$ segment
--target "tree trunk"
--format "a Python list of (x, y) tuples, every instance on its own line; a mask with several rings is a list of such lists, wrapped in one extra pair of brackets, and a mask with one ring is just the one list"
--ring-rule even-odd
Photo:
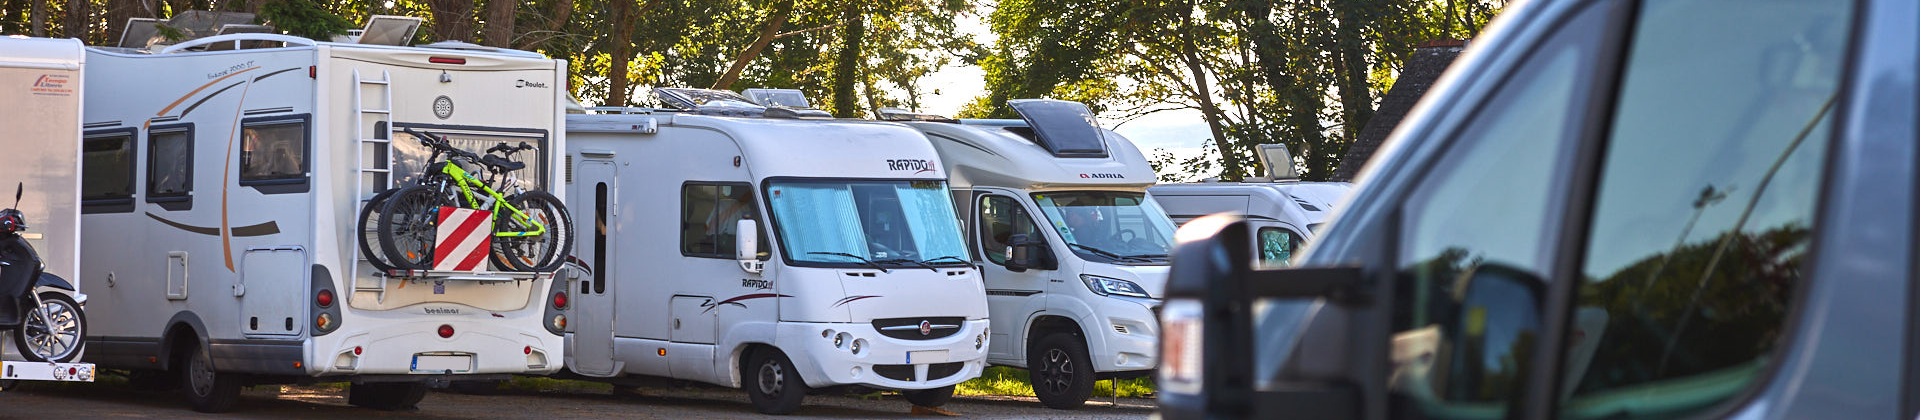
[(1374, 113), (1368, 80), (1370, 67), (1364, 42), (1364, 28), (1369, 24), (1363, 16), (1363, 12), (1352, 9), (1352, 3), (1335, 2), (1349, 8), (1339, 12), (1337, 35), (1338, 51), (1335, 55), (1339, 71), (1339, 95), (1342, 102), (1344, 134), (1348, 141), (1355, 139)]
[(555, 0), (547, 16), (551, 19), (544, 31), (545, 33), (538, 37), (526, 37), (516, 44), (516, 48), (528, 50), (536, 49), (539, 45), (555, 37), (555, 34), (565, 30), (574, 8), (574, 0)]
[(721, 78), (711, 87), (715, 89), (728, 90), (732, 83), (736, 82), (741, 73), (777, 36), (787, 20), (793, 6), (793, 0), (784, 0), (774, 3), (773, 8), (764, 22), (757, 38), (747, 49), (737, 56), (732, 64)]
[(609, 40), (610, 44), (610, 68), (607, 76), (609, 81), (605, 104), (609, 106), (628, 106), (631, 95), (629, 68), (633, 57), (632, 46), (632, 35), (638, 14), (633, 11), (633, 0), (612, 0), (610, 13), (614, 16), (614, 28)]
[(1214, 142), (1221, 155), (1222, 168), (1221, 179), (1226, 181), (1237, 182), (1241, 180), (1244, 169), (1232, 141), (1226, 137), (1221, 122), (1221, 111), (1212, 98), (1210, 84), (1192, 32), (1192, 4), (1184, 4), (1176, 13), (1180, 21), (1179, 32), (1180, 51), (1177, 55), (1190, 72), (1194, 80), (1194, 96), (1198, 101)]
[(476, 5), (472, 0), (428, 0), (428, 6), (433, 22), (430, 31), (437, 41), (470, 41), (473, 36), (472, 19)]
[(848, 2), (845, 10), (848, 24), (844, 31), (841, 47), (836, 56), (833, 93), (833, 112), (836, 117), (845, 118), (859, 117), (856, 93), (857, 78), (864, 57), (861, 50), (865, 35), (864, 13), (855, 2)]
[(515, 24), (516, 0), (488, 0), (487, 13), (484, 30), (484, 45), (503, 48), (511, 48), (513, 35), (518, 32)]
[(63, 36), (80, 39), (89, 44), (98, 44), (98, 42), (88, 42), (93, 40), (91, 30), (93, 29), (90, 6), (91, 0), (68, 0), (62, 25)]

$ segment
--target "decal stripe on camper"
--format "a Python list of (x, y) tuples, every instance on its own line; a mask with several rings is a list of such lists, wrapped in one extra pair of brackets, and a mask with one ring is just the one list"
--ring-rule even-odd
[(490, 249), (490, 239), (493, 230), (491, 212), (463, 208), (441, 207), (439, 213), (435, 245), (434, 270), (474, 271), (479, 269)]

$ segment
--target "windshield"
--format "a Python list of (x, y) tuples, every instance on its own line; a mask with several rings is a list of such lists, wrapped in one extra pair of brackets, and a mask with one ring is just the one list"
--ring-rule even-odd
[(1093, 261), (1108, 261), (1132, 264), (1166, 264), (1173, 239), (1174, 225), (1161, 207), (1142, 192), (1098, 191), (1054, 192), (1032, 194), (1034, 199), (1053, 227), (1076, 254)]
[(789, 261), (799, 264), (823, 264), (857, 266), (885, 266), (964, 265), (971, 260), (963, 243), (950, 193), (944, 181), (770, 180), (767, 194), (783, 253)]

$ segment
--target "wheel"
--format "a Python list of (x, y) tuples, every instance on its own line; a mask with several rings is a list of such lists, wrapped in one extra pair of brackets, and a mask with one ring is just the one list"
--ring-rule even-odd
[(184, 370), (180, 376), (182, 382), (181, 387), (185, 392), (188, 401), (194, 410), (205, 413), (218, 413), (230, 411), (239, 398), (243, 377), (238, 374), (217, 372), (210, 360), (210, 351), (202, 345), (188, 353), (180, 366)]
[(64, 293), (54, 292), (42, 292), (40, 296), (42, 308), (52, 322), (42, 318), (42, 311), (29, 310), (13, 334), (16, 347), (24, 358), (33, 361), (69, 362), (77, 358), (84, 348), (83, 340), (86, 330), (86, 320), (78, 304)]
[(362, 206), (357, 225), (360, 234), (359, 249), (363, 256), (375, 269), (383, 271), (396, 268), (387, 261), (388, 257), (379, 243), (378, 228), (386, 200), (400, 189), (390, 188), (381, 191), (372, 197)]
[[(514, 271), (529, 272), (546, 272), (558, 269), (570, 253), (574, 241), (572, 220), (564, 205), (555, 197), (543, 191), (530, 191), (507, 198), (507, 202), (527, 214), (528, 218), (545, 226), (546, 232), (542, 235), (526, 237), (493, 237), (493, 250), (495, 261), (504, 262), (503, 266)], [(512, 212), (496, 208), (496, 232), (531, 231), (534, 227), (516, 220)]]
[(943, 387), (930, 389), (916, 390), (905, 390), (900, 391), (907, 401), (917, 406), (926, 407), (939, 407), (949, 402), (954, 394), (955, 388), (954, 384)]
[(444, 197), (430, 187), (417, 185), (402, 188), (390, 195), (382, 207), (380, 222), (376, 229), (380, 247), (387, 256), (387, 262), (396, 268), (405, 269), (427, 269), (432, 268), (439, 208), (445, 206)]
[(754, 352), (748, 364), (748, 377), (744, 385), (752, 402), (760, 413), (778, 415), (790, 414), (800, 407), (803, 399), (808, 390), (791, 361), (778, 350), (768, 348), (764, 348)]
[(364, 383), (351, 385), (348, 398), (349, 404), (365, 408), (390, 411), (412, 410), (417, 408), (417, 404), (424, 399), (428, 389), (425, 383), (406, 383)]
[(1091, 396), (1095, 379), (1085, 345), (1078, 336), (1068, 333), (1052, 333), (1040, 339), (1028, 353), (1028, 365), (1030, 380), (1036, 396), (1046, 407), (1063, 410), (1079, 408)]

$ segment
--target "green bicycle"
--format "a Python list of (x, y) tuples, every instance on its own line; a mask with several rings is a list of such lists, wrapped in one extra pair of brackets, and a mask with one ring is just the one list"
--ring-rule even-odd
[[(363, 211), (361, 225), (372, 224), (373, 229), (363, 229), (361, 233), (377, 233), (379, 252), (363, 247), (370, 261), (383, 256), (376, 264), (399, 269), (428, 269), (434, 267), (440, 208), (445, 206), (493, 212), (494, 218), (490, 255), (496, 267), (519, 271), (545, 272), (557, 269), (570, 252), (573, 237), (571, 217), (559, 199), (546, 192), (521, 188), (513, 174), (527, 165), (510, 159), (514, 153), (534, 149), (524, 142), (516, 147), (501, 143), (481, 155), (457, 148), (440, 136), (404, 129), (433, 151), (427, 169), (417, 184), (380, 193)], [(511, 194), (503, 194), (495, 188), (510, 190)]]

